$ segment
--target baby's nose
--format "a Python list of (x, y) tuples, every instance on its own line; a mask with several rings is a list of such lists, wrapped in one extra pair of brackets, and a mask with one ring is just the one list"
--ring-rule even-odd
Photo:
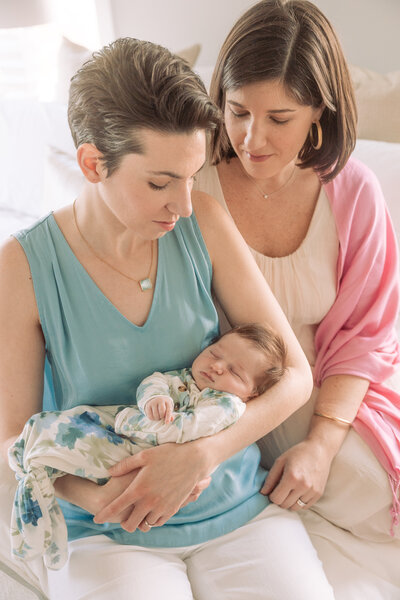
[(219, 375), (220, 375), (223, 373), (224, 369), (222, 364), (219, 360), (218, 362), (214, 362), (212, 366), (213, 370)]

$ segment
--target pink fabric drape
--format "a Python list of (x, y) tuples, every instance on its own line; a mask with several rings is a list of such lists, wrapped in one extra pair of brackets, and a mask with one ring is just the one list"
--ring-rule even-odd
[(361, 377), (370, 381), (369, 389), (353, 423), (354, 428), (371, 448), (388, 474), (393, 493), (392, 528), (398, 524), (400, 511), (400, 395), (383, 384), (395, 371), (400, 362), (400, 349), (395, 330), (395, 325), (399, 309), (399, 269), (396, 239), (380, 186), (376, 178), (366, 166), (352, 158), (339, 175), (325, 187), (336, 222), (339, 241), (338, 280), (337, 297), (330, 310), (317, 329), (315, 340), (317, 354), (314, 375), (316, 384), (320, 386), (324, 379), (333, 375), (347, 374)]

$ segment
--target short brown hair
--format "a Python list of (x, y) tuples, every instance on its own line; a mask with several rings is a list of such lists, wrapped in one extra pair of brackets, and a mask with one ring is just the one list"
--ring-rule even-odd
[[(308, 0), (262, 0), (249, 9), (235, 24), (222, 46), (213, 75), (210, 91), (211, 98), (224, 110), (226, 90), (261, 81), (276, 80), (281, 82), (287, 92), (300, 104), (314, 107), (325, 106), (320, 122), (323, 134), (323, 145), (318, 151), (313, 148), (308, 136), (299, 154), (301, 168), (312, 167), (320, 174), (322, 181), (326, 182), (334, 178), (346, 163), (355, 145), (357, 116), (354, 93), (347, 65), (337, 37), (330, 23), (319, 9)], [(214, 132), (212, 142), (212, 159), (214, 164), (235, 155), (224, 127), (221, 132)]]
[(196, 130), (208, 131), (219, 128), (221, 123), (221, 111), (212, 103), (200, 78), (190, 68), (188, 63), (161, 46), (132, 38), (120, 38), (97, 52), (81, 67), (71, 80), (68, 111), (68, 121), (76, 148), (85, 143), (93, 143), (102, 155), (102, 160), (109, 176), (115, 171), (126, 154), (135, 153), (142, 154), (144, 150), (140, 135), (141, 130), (148, 129), (165, 133), (190, 133)]
[(268, 366), (263, 372), (257, 384), (255, 392), (260, 395), (279, 381), (282, 377), (286, 370), (287, 356), (287, 349), (282, 337), (269, 328), (256, 322), (247, 324), (236, 326), (229, 330), (224, 335), (236, 334), (249, 341), (259, 350), (263, 351), (268, 361)]

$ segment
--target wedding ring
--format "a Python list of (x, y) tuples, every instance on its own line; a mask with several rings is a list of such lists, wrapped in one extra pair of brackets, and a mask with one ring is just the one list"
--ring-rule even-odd
[(305, 504), (300, 498), (296, 500), (297, 505), (301, 508), (304, 508), (306, 506), (306, 502)]
[(144, 520), (144, 524), (150, 528), (150, 529), (155, 525), (151, 525), (145, 518)]

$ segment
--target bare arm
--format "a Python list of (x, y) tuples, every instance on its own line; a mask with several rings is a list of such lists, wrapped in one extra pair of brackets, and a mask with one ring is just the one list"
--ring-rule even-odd
[[(8, 463), (7, 451), (10, 446), (20, 434), (27, 420), (34, 414), (42, 410), (44, 361), (45, 357), (45, 344), (40, 322), (29, 265), (22, 247), (16, 239), (11, 238), (0, 248), (0, 338), (2, 342), (0, 346), (0, 436), (1, 453)], [(105, 489), (87, 480), (72, 476), (67, 476), (56, 481), (56, 489), (59, 496), (93, 512), (108, 499), (116, 496), (113, 489)], [(134, 472), (114, 485), (117, 490), (121, 490), (122, 484), (126, 485), (135, 476)]]
[(249, 403), (244, 417), (233, 427), (211, 441), (217, 446), (222, 445), (225, 449), (219, 448), (225, 458), (255, 441), (277, 426), (307, 401), (312, 390), (312, 377), (308, 362), (282, 310), (250, 253), (246, 244), (232, 220), (214, 200), (202, 194), (195, 203), (197, 217), (213, 263), (213, 286), (219, 301), (232, 326), (247, 322), (263, 322), (274, 328), (283, 338), (288, 349), (287, 360), (287, 371), (281, 381), (263, 394)]
[[(356, 416), (359, 408), (369, 387), (369, 381), (358, 377), (347, 375), (340, 375), (328, 377), (321, 386), (315, 406), (315, 411), (319, 413), (341, 418), (346, 420), (352, 422)], [(332, 461), (340, 449), (349, 430), (346, 425), (318, 416), (314, 416), (311, 422), (310, 429), (307, 439), (313, 442), (318, 443), (324, 446)]]
[(14, 238), (10, 238), (0, 249), (0, 338), (2, 342), (0, 346), (0, 415), (0, 434), (1, 452), (7, 461), (7, 449), (21, 432), (26, 421), (35, 413), (41, 410), (43, 393), (44, 341), (37, 310), (29, 266), (21, 246)]

